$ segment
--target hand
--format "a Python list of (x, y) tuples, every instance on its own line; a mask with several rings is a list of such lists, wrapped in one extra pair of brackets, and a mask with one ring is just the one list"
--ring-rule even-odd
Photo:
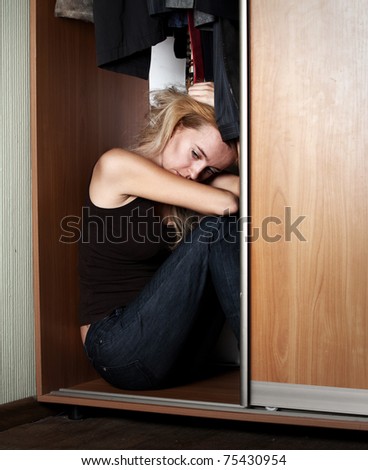
[(209, 105), (214, 107), (214, 82), (198, 82), (193, 85), (188, 89), (188, 93), (191, 97), (199, 102)]

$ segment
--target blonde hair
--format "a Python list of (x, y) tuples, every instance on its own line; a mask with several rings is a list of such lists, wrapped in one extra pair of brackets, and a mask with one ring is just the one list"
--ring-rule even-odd
[(214, 109), (212, 106), (198, 102), (189, 96), (185, 91), (181, 91), (175, 87), (169, 87), (169, 88), (151, 93), (150, 106), (145, 127), (141, 131), (138, 137), (138, 143), (132, 150), (146, 157), (151, 158), (161, 153), (179, 125), (189, 128), (197, 129), (205, 125), (209, 125), (217, 127)]
[[(152, 92), (150, 98), (150, 108), (146, 118), (146, 123), (138, 136), (138, 143), (130, 149), (139, 154), (148, 158), (153, 158), (161, 153), (164, 149), (175, 131), (180, 125), (186, 128), (198, 129), (206, 125), (210, 125), (217, 128), (216, 118), (214, 108), (211, 106), (197, 101), (188, 95), (186, 91), (174, 87), (170, 87), (166, 89)], [(190, 231), (197, 225), (193, 220), (199, 221), (201, 216), (188, 209), (181, 207), (169, 206), (170, 217), (170, 224), (175, 227), (176, 239), (172, 246), (173, 249), (185, 236)], [(236, 151), (236, 145), (232, 142), (227, 143)]]

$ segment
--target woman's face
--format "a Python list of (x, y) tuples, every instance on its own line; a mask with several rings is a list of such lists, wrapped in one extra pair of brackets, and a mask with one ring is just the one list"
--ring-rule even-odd
[(225, 169), (235, 162), (237, 156), (235, 150), (223, 142), (219, 130), (210, 125), (205, 125), (197, 129), (186, 128), (180, 125), (176, 130), (161, 154), (160, 163), (163, 168), (179, 176), (193, 180), (202, 181)]

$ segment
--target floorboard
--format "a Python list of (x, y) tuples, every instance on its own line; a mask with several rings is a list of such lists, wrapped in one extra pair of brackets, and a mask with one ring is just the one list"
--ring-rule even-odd
[(368, 436), (367, 432), (280, 425), (258, 424), (243, 422), (155, 414), (101, 409), (83, 409), (83, 419), (74, 420), (69, 418), (69, 410), (58, 407), (44, 407), (34, 401), (29, 401), (0, 407), (1, 428), (0, 437), (0, 449), (18, 450), (23, 449), (83, 450), (136, 449), (146, 450), (175, 449), (192, 450), (196, 449), (223, 450), (245, 449), (282, 450), (296, 449), (331, 450), (337, 449), (368, 450)]

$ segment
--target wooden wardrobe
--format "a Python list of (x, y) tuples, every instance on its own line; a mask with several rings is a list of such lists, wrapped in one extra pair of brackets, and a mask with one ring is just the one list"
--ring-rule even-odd
[[(368, 119), (368, 0), (318, 0), (252, 0), (242, 7), (242, 102), (244, 107), (242, 115), (242, 216), (245, 220), (242, 247), (243, 297), (242, 337), (240, 366), (221, 367), (215, 375), (180, 387), (146, 392), (127, 392), (114, 388), (99, 378), (86, 359), (79, 334), (78, 305), (77, 237), (87, 182), (93, 165), (102, 152), (112, 147), (129, 145), (135, 137), (148, 106), (148, 82), (140, 79), (96, 68), (93, 24), (54, 16), (55, 0), (31, 0), (31, 80), (34, 276), (38, 401), (43, 402), (252, 421), (360, 429), (368, 429), (368, 294), (368, 251), (366, 239), (368, 215), (367, 123)], [(249, 36), (249, 54), (244, 42)]]

